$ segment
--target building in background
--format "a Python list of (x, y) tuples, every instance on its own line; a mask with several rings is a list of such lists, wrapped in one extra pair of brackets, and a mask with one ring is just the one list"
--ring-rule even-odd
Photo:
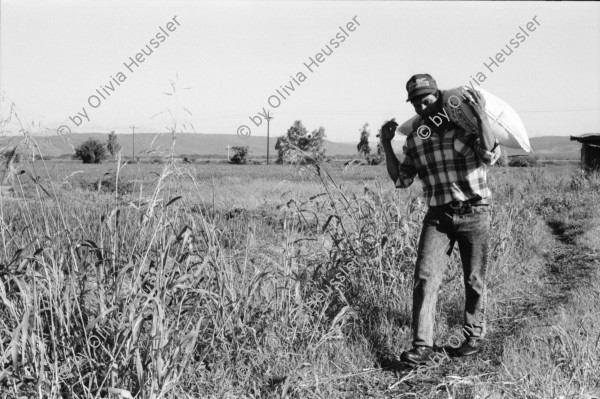
[(583, 169), (591, 169), (600, 170), (600, 133), (590, 133), (577, 136), (570, 136), (570, 141), (576, 141), (582, 144), (581, 153), (581, 165)]

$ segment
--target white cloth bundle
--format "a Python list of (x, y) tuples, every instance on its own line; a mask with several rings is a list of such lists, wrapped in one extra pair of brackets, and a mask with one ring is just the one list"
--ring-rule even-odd
[[(532, 151), (527, 133), (524, 125), (521, 119), (514, 109), (506, 102), (481, 88), (475, 89), (480, 92), (485, 101), (485, 111), (488, 117), (492, 132), (498, 140), (501, 145), (511, 148), (523, 149), (528, 152)], [(478, 130), (477, 125), (477, 121), (472, 108), (465, 99), (468, 95), (468, 87), (464, 86), (459, 88), (443, 91), (444, 110), (450, 120), (464, 129), (469, 132), (477, 134)], [(403, 123), (398, 129), (402, 134), (407, 135), (417, 130), (423, 123), (419, 116), (415, 116)]]

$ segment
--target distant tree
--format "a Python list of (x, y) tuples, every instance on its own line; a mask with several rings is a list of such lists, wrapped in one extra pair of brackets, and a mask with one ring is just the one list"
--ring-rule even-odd
[(383, 146), (381, 142), (378, 142), (377, 149), (377, 153), (375, 154), (371, 154), (366, 157), (367, 160), (370, 165), (378, 165), (383, 162), (385, 161), (385, 154)]
[(385, 160), (385, 151), (381, 141), (378, 141), (377, 148), (377, 155), (379, 158), (381, 163), (383, 160)]
[(76, 148), (75, 149), (75, 154), (73, 155), (73, 159), (79, 159), (83, 161), (83, 163), (100, 163), (108, 157), (108, 151), (105, 144), (95, 139), (88, 139)]
[(2, 169), (4, 169), (3, 174), (2, 184), (6, 184), (8, 182), (12, 182), (17, 173), (15, 165), (21, 162), (21, 153), (18, 153), (17, 150), (18, 146), (13, 146), (15, 147), (11, 147), (0, 149), (0, 164), (2, 165)]
[(508, 165), (510, 167), (529, 167), (534, 166), (536, 165), (538, 160), (536, 156), (530, 155), (526, 155), (528, 156), (518, 156), (514, 157), (509, 160)]
[(326, 151), (325, 146), (325, 141), (326, 135), (324, 126), (312, 131), (311, 135), (312, 137), (309, 136), (309, 142), (307, 150), (310, 153), (313, 160), (319, 162), (324, 160)]
[(308, 132), (307, 130), (302, 123), (301, 120), (295, 120), (293, 124), (287, 131), (287, 137), (290, 138), (294, 137), (298, 137), (298, 138), (307, 136)]
[(232, 157), (230, 162), (234, 164), (246, 164), (247, 162), (247, 157), (249, 149), (249, 146), (233, 146), (232, 149), (234, 151), (234, 155)]
[(369, 144), (369, 140), (370, 132), (368, 128), (368, 123), (365, 123), (361, 129), (359, 130), (360, 134), (360, 140), (357, 146), (358, 154), (366, 158), (370, 155), (371, 151), (370, 145)]
[(275, 148), (278, 152), (278, 156), (276, 162), (277, 164), (281, 164), (284, 162), (284, 158), (287, 153), (288, 153), (289, 149), (289, 141), (287, 137), (285, 136), (279, 136), (276, 141)]
[(0, 163), (6, 166), (10, 163), (20, 163), (21, 161), (21, 153), (17, 152), (17, 146), (13, 146), (15, 147), (9, 147), (1, 148), (0, 151)]
[(122, 146), (117, 142), (117, 138), (115, 132), (111, 131), (112, 132), (108, 135), (108, 139), (106, 147), (108, 151), (111, 156), (114, 156), (121, 150)]
[(286, 160), (299, 160), (304, 163), (313, 162), (318, 162), (324, 160), (325, 156), (325, 139), (326, 135), (324, 127), (320, 127), (309, 134), (307, 130), (303, 125), (301, 121), (297, 120), (288, 130), (285, 136), (278, 136), (275, 148), (278, 152), (278, 156), (277, 163), (282, 163)]

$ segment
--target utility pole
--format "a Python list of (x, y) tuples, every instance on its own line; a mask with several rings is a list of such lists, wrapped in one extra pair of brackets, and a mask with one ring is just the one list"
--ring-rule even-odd
[(132, 144), (133, 142), (132, 151), (132, 162), (135, 161), (135, 127), (136, 126), (132, 125), (129, 127), (132, 128)]
[(270, 120), (274, 118), (273, 117), (270, 113), (270, 111), (267, 111), (266, 115), (267, 125), (267, 165), (269, 165), (269, 136), (270, 124)]

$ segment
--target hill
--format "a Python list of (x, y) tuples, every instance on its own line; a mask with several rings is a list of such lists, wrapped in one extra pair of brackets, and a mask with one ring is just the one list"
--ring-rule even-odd
[[(227, 157), (227, 146), (249, 146), (250, 154), (254, 156), (266, 156), (267, 138), (263, 136), (242, 138), (236, 135), (210, 134), (178, 133), (174, 137), (168, 134), (142, 133), (136, 133), (134, 138), (129, 134), (117, 134), (117, 140), (123, 147), (123, 155), (131, 156), (135, 147), (135, 156), (157, 156), (170, 153), (171, 147), (174, 146), (174, 153), (178, 155), (194, 155), (201, 156), (214, 155)], [(73, 148), (90, 138), (106, 142), (108, 133), (91, 133), (89, 134), (72, 134), (64, 136), (52, 135), (34, 137), (40, 153), (47, 157), (56, 157), (67, 156), (73, 153)], [(325, 147), (328, 155), (344, 155), (351, 156), (356, 154), (356, 144), (326, 141)], [(276, 137), (270, 137), (270, 157), (277, 157), (275, 147)], [(20, 138), (12, 137), (11, 141), (16, 142)]]
[[(243, 138), (236, 135), (214, 134), (198, 134), (192, 133), (176, 134), (174, 138), (168, 134), (142, 133), (135, 133), (135, 153), (139, 156), (158, 156), (169, 153), (172, 145), (176, 155), (217, 156), (227, 157), (227, 146), (235, 146), (248, 145), (251, 156), (266, 156), (266, 146), (267, 140), (265, 136)], [(106, 142), (108, 133), (84, 133), (65, 136), (51, 135), (34, 137), (40, 153), (47, 157), (67, 157), (73, 153), (72, 149), (91, 137)], [(574, 141), (570, 141), (568, 136), (544, 136), (531, 138), (530, 142), (535, 154), (541, 158), (558, 159), (579, 159), (580, 144)], [(327, 155), (356, 157), (356, 143), (327, 141), (325, 146)], [(133, 138), (131, 134), (117, 134), (118, 141), (123, 147), (123, 155), (131, 156), (133, 149)], [(270, 156), (274, 158), (278, 155), (274, 147), (277, 138), (270, 137)], [(404, 137), (399, 137), (392, 142), (397, 151), (401, 151)], [(508, 155), (526, 154), (526, 152), (507, 148)], [(18, 137), (6, 138), (15, 143), (22, 138)], [(371, 146), (374, 150), (376, 141), (372, 137)]]
[[(540, 137), (530, 138), (530, 143), (534, 151), (534, 154), (543, 159), (578, 159), (580, 155), (580, 151), (581, 145), (575, 141), (570, 141), (569, 136), (544, 136)], [(526, 152), (519, 150), (511, 149), (507, 149), (507, 155), (514, 155), (527, 154)]]

